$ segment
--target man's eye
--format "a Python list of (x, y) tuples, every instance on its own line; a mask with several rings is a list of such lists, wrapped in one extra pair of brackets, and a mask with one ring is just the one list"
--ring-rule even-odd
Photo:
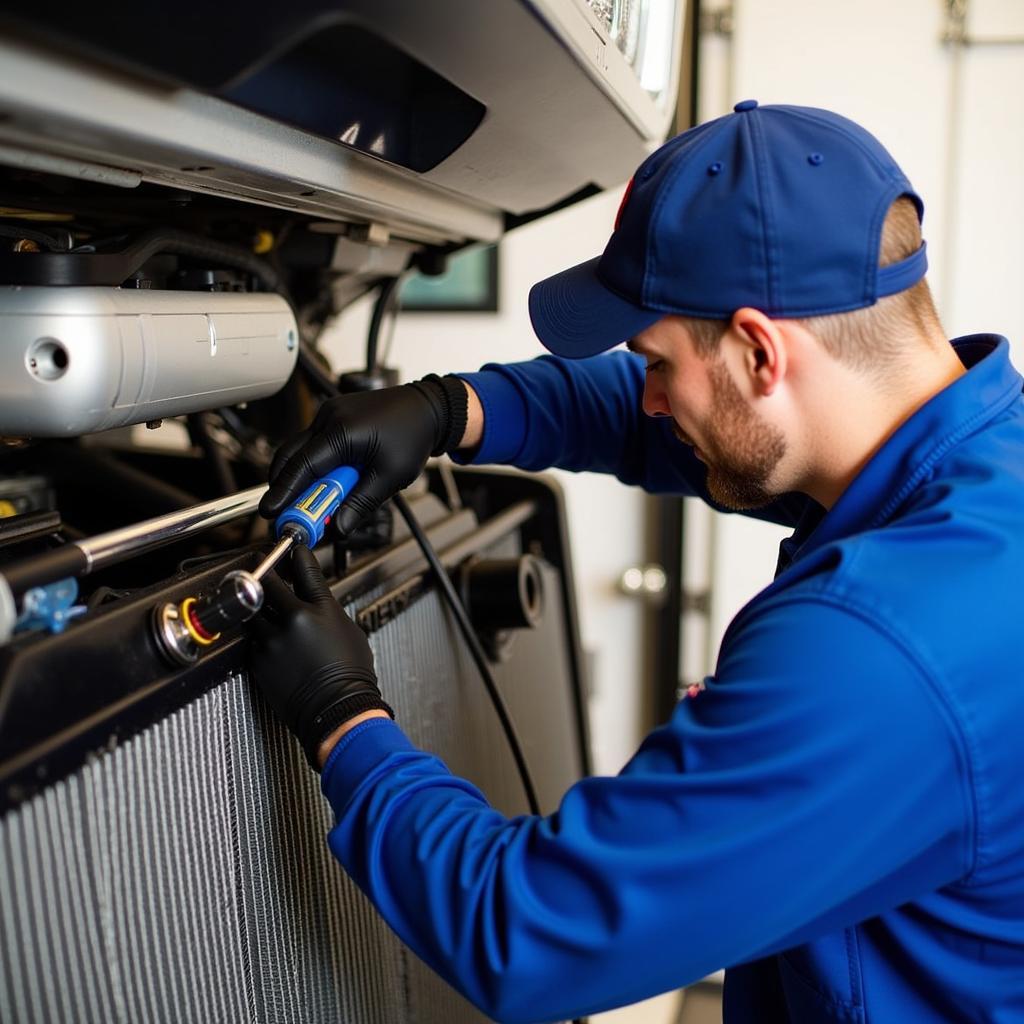
[(660, 359), (647, 364), (645, 370), (646, 373), (656, 372), (662, 369), (664, 365), (664, 360)]

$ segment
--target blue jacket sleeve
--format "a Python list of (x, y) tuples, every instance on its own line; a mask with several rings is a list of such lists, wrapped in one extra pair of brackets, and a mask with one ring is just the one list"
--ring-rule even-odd
[(875, 625), (840, 607), (805, 600), (762, 611), (737, 631), (703, 694), (679, 704), (670, 722), (650, 735), (619, 776), (587, 778), (572, 787), (551, 816), (507, 818), (491, 808), (475, 786), (450, 774), (438, 759), (413, 747), (393, 723), (377, 719), (348, 733), (327, 761), (322, 784), (338, 818), (328, 840), (333, 851), (402, 939), (433, 968), (491, 1017), (505, 1022), (554, 1020), (620, 1006), (690, 982), (718, 969), (799, 944), (894, 907), (965, 875), (971, 868), (973, 806), (959, 736), (914, 660)]
[(700, 494), (703, 489), (703, 469), (699, 461), (673, 437), (669, 421), (646, 417), (641, 408), (644, 368), (643, 359), (630, 353), (617, 352), (583, 360), (566, 360), (551, 355), (515, 364), (488, 364), (478, 373), (461, 375), (479, 395), (484, 411), (484, 438), (473, 462), (510, 464), (532, 471), (555, 467), (573, 471), (609, 472), (627, 484), (638, 484), (653, 492)]
[[(675, 439), (670, 418), (652, 418), (643, 413), (644, 360), (627, 352), (615, 352), (587, 359), (569, 360), (548, 356), (513, 364), (489, 364), (477, 373), (460, 374), (476, 390), (484, 410), (483, 442), (471, 458), (474, 464), (500, 463), (531, 471), (555, 467), (572, 471), (592, 471), (612, 474), (624, 483), (639, 485), (649, 492), (696, 496), (719, 508), (706, 492), (706, 468), (687, 446)], [(785, 525), (795, 525), (806, 510), (808, 499), (792, 494), (750, 514)]]

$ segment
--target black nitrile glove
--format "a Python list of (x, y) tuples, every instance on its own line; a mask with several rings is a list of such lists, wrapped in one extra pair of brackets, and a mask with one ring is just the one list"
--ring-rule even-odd
[(297, 736), (313, 769), (318, 771), (317, 753), (324, 740), (347, 720), (371, 709), (382, 709), (393, 717), (390, 707), (383, 701), (377, 685), (371, 649), (363, 631), (347, 616), (331, 594), (315, 556), (307, 547), (298, 547), (293, 555), (294, 594), (273, 571), (263, 578), (265, 601), (261, 614), (252, 620), (249, 671), (282, 721)]
[(345, 464), (359, 470), (360, 480), (337, 513), (337, 527), (343, 537), (386, 500), (417, 478), (430, 455), (439, 455), (456, 447), (465, 431), (468, 403), (465, 384), (458, 377), (430, 375), (422, 380), (392, 388), (343, 395), (324, 402), (309, 429), (280, 446), (270, 468), (270, 487), (258, 506), (261, 516), (274, 519), (319, 477)]

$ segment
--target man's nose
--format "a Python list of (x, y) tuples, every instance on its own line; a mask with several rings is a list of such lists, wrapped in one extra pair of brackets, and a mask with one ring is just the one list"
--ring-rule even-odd
[(654, 376), (649, 374), (645, 380), (642, 407), (645, 414), (652, 417), (665, 416), (670, 415), (665, 389), (658, 384)]

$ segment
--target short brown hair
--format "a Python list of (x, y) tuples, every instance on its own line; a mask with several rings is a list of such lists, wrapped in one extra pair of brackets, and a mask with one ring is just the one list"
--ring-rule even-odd
[[(835, 358), (858, 369), (869, 370), (885, 366), (903, 352), (908, 335), (930, 335), (942, 329), (926, 279), (922, 279), (907, 290), (880, 299), (874, 305), (848, 312), (805, 318), (798, 321), (819, 339), (826, 350)], [(894, 201), (888, 212), (883, 226), (879, 257), (880, 266), (887, 266), (909, 256), (921, 246), (921, 234), (916, 207), (909, 197), (900, 197)], [(683, 318), (700, 355), (710, 356), (717, 350), (718, 344), (728, 325), (728, 321)]]

